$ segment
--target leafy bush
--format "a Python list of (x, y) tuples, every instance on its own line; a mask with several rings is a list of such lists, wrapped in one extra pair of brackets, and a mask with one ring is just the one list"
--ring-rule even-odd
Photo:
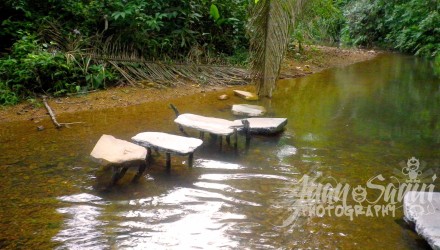
[(304, 42), (315, 43), (321, 43), (323, 42), (329, 44), (339, 41), (340, 29), (344, 22), (344, 18), (338, 5), (332, 0), (310, 0), (305, 2), (304, 6), (296, 20), (295, 30), (294, 28), (293, 38), (300, 43)]
[(436, 1), (421, 1), (411, 0), (394, 5), (392, 11), (386, 15), (385, 25), (389, 28), (390, 32), (386, 35), (385, 40), (388, 43), (393, 45), (395, 49), (424, 56), (433, 57), (440, 53), (440, 4)]
[(17, 96), (17, 94), (13, 91), (2, 81), (0, 81), (0, 105), (12, 105), (18, 103), (19, 99)]
[[(200, 0), (179, 1), (173, 0), (135, 0), (131, 1), (119, 0), (98, 1), (94, 0), (70, 0), (62, 1), (50, 0), (46, 1), (36, 0), (30, 0), (14, 1), (8, 0), (3, 3), (7, 9), (15, 11), (13, 16), (9, 18), (8, 27), (17, 26), (17, 22), (24, 23), (42, 24), (44, 20), (56, 20), (61, 23), (65, 32), (77, 31), (85, 37), (89, 37), (98, 33), (108, 37), (118, 38), (122, 43), (131, 45), (139, 50), (146, 56), (157, 58), (165, 55), (169, 57), (180, 57), (184, 56), (195, 46), (201, 47), (206, 51), (225, 53), (231, 56), (237, 48), (248, 47), (244, 29), (245, 25), (247, 1), (243, 0), (226, 0), (222, 1)], [(211, 14), (211, 6), (216, 6), (218, 17), (214, 19)], [(5, 12), (5, 16), (11, 15)], [(8, 31), (14, 33), (12, 29)], [(37, 30), (29, 30), (33, 32)]]
[(40, 44), (34, 35), (27, 34), (23, 34), (22, 39), (16, 42), (11, 49), (11, 54), (7, 57), (0, 59), (0, 72), (1, 94), (4, 97), (0, 100), (0, 104), (12, 104), (17, 102), (21, 98), (33, 95), (36, 93), (50, 92), (59, 95), (69, 92), (76, 92), (83, 88), (93, 89), (105, 87), (105, 80), (111, 80), (115, 78), (111, 72), (106, 71), (104, 65), (91, 65), (89, 61), (86, 67), (81, 67), (80, 63), (68, 62), (64, 54), (55, 50), (48, 44)]
[(346, 24), (342, 31), (342, 39), (345, 43), (365, 46), (380, 45), (387, 46), (400, 51), (433, 58), (440, 53), (440, 5), (438, 1), (434, 0), (411, 0), (407, 1), (395, 0), (358, 0), (356, 1), (349, 1), (344, 8), (344, 15), (346, 19)]

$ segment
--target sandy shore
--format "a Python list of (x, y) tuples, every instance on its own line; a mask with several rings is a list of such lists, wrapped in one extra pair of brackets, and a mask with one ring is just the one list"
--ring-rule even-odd
[[(153, 87), (145, 88), (141, 88), (129, 86), (122, 86), (81, 95), (72, 95), (67, 97), (53, 98), (49, 98), (48, 102), (50, 106), (56, 114), (78, 112), (86, 110), (97, 110), (115, 107), (124, 107), (158, 100), (171, 99), (177, 97), (198, 93), (212, 91), (218, 91), (230, 87), (223, 85), (214, 85), (204, 86), (192, 84), (188, 84), (172, 88), (157, 88)], [(289, 78), (300, 77), (318, 72), (329, 68), (346, 66), (358, 62), (373, 59), (379, 52), (356, 49), (344, 49), (332, 47), (316, 46), (306, 46), (303, 53), (288, 52), (284, 61), (281, 73), (281, 78)], [(36, 122), (49, 116), (41, 100), (34, 100), (32, 101), (27, 101), (12, 107), (0, 107), (0, 124), (6, 122), (26, 120)]]

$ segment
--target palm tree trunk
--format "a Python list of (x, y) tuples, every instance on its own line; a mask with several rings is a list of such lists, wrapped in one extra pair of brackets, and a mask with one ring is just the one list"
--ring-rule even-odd
[(248, 29), (248, 33), (250, 38), (251, 60), (251, 74), (253, 81), (256, 85), (258, 96), (265, 97), (271, 98), (276, 84), (285, 52), (289, 41), (291, 28), (293, 27), (294, 19), (295, 14), (302, 4), (302, 0), (261, 0), (252, 6)]

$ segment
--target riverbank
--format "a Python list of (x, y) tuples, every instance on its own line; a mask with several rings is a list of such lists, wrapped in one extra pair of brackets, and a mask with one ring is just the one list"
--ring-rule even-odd
[[(213, 85), (205, 86), (192, 84), (188, 84), (174, 88), (167, 88), (160, 86), (154, 86), (145, 88), (141, 88), (129, 86), (115, 87), (110, 89), (98, 91), (81, 95), (74, 95), (66, 97), (52, 98), (47, 101), (56, 114), (71, 113), (89, 110), (98, 110), (116, 107), (125, 107), (153, 101), (162, 100), (205, 92), (218, 91), (219, 95), (232, 93), (232, 89), (238, 86)], [(288, 52), (281, 71), (281, 78), (291, 78), (300, 77), (311, 74), (330, 68), (341, 67), (374, 58), (380, 52), (357, 49), (344, 49), (332, 47), (316, 46), (305, 46), (303, 53)], [(46, 110), (41, 100), (28, 101), (11, 107), (4, 107), (0, 108), (0, 123), (6, 122), (27, 120), (38, 124), (41, 120), (49, 118)], [(254, 86), (247, 86), (251, 91)]]

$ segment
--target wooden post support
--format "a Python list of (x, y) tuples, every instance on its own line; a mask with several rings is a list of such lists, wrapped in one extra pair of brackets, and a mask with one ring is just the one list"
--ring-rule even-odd
[(219, 144), (219, 151), (221, 152), (222, 151), (222, 147), (223, 137), (221, 136), (219, 136), (220, 141)]
[(180, 114), (180, 113), (177, 109), (173, 104), (169, 104), (170, 108), (173, 109), (174, 112), (176, 116), (176, 119)]
[(238, 133), (236, 128), (234, 128), (234, 138), (235, 136), (234, 141), (234, 149), (237, 153), (238, 147)]
[(226, 137), (226, 141), (229, 146), (230, 144), (230, 139), (231, 135), (227, 135)]
[(202, 131), (200, 131), (200, 136), (199, 137), (202, 141), (204, 138), (204, 132)]
[[(174, 112), (176, 116), (176, 119), (180, 114), (180, 113), (177, 109), (173, 104), (171, 104), (169, 105), (171, 109), (173, 109)], [(181, 133), (188, 137), (189, 137), (189, 135), (179, 123), (178, 126), (178, 127)]]
[(156, 148), (154, 148), (156, 154), (159, 155), (160, 155), (160, 153), (158, 149)]
[(250, 125), (248, 120), (242, 120), (242, 124), (244, 125), (244, 131), (246, 138), (246, 152), (249, 149), (251, 137), (250, 134)]
[(119, 172), (119, 167), (117, 165), (113, 165), (112, 167), (113, 173), (111, 184), (112, 185), (116, 185), (119, 180), (122, 179), (128, 169), (128, 167), (122, 167), (122, 168)]
[(146, 160), (147, 164), (150, 164), (152, 160), (152, 149), (153, 148), (149, 147), (147, 149), (147, 156)]
[(188, 167), (190, 167), (190, 169), (193, 165), (193, 153), (190, 153), (188, 156)]
[(166, 155), (166, 167), (167, 171), (170, 171), (171, 167), (171, 157), (169, 152), (167, 152)]
[(140, 178), (144, 172), (147, 167), (147, 162), (145, 161), (146, 162), (142, 162), (139, 166), (137, 174), (133, 177), (132, 182), (132, 183), (136, 183)]
[(210, 134), (211, 140), (214, 142), (216, 142), (218, 137), (218, 135), (211, 133)]
[(119, 179), (118, 176), (119, 178), (119, 174), (118, 167), (116, 165), (112, 165), (112, 170), (113, 176), (112, 174), (112, 179), (109, 186), (112, 186), (116, 184)]

